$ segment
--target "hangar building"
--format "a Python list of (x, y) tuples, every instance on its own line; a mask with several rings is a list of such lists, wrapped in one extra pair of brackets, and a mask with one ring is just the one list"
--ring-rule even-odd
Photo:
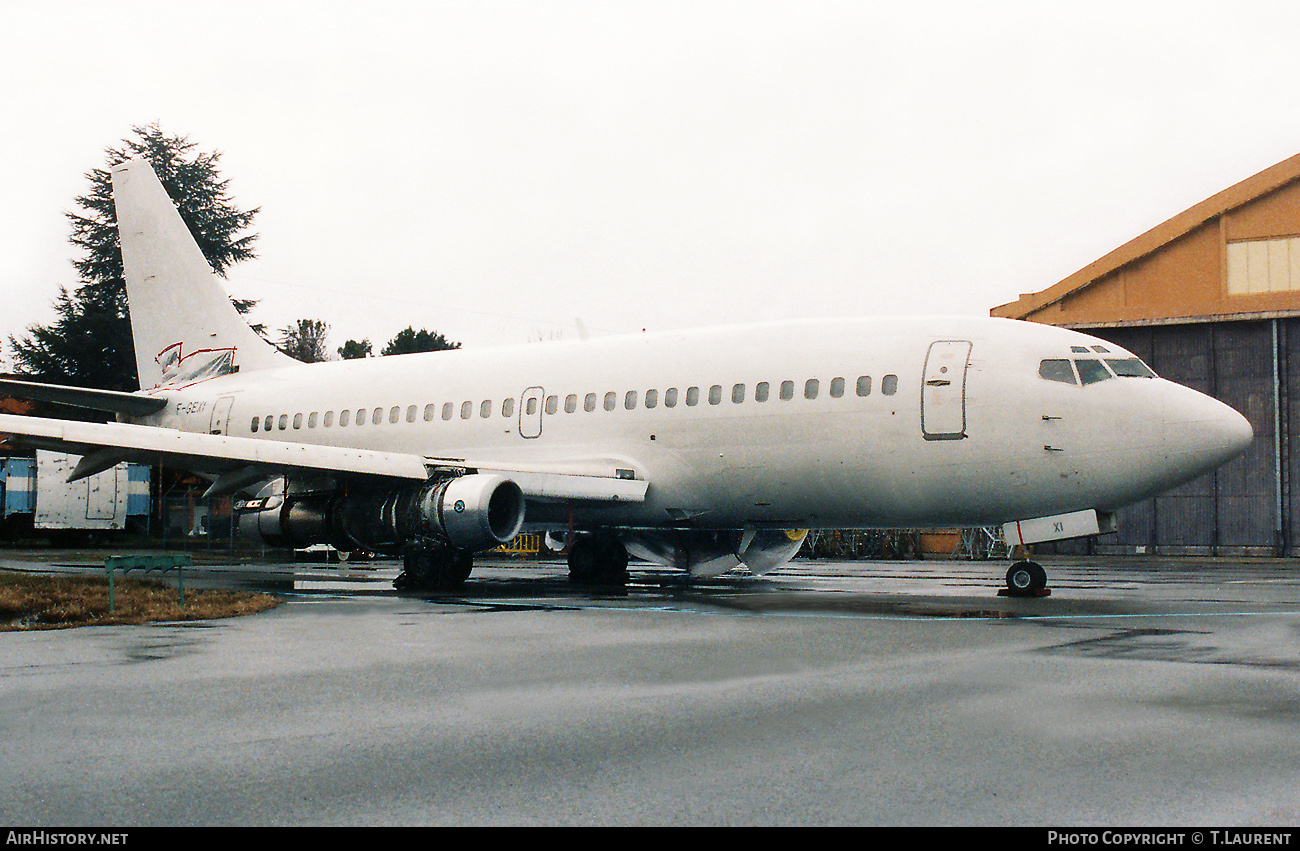
[(992, 309), (991, 314), (1078, 329), (1121, 345), (1142, 358), (1160, 375), (1220, 399), (1245, 415), (1254, 427), (1255, 441), (1244, 455), (1214, 472), (1167, 494), (1120, 512), (1118, 533), (1058, 546), (1058, 552), (1074, 547), (1105, 554), (1140, 553), (1292, 556), (1300, 553), (1300, 495), (1293, 491), (1300, 467), (1290, 448), (1300, 445), (1300, 386), (1300, 158), (1299, 154), (1250, 177), (1161, 224), (1049, 288)]

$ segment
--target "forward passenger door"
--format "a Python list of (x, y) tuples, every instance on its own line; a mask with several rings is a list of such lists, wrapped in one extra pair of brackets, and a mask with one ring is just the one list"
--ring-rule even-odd
[(921, 421), (922, 433), (925, 440), (958, 440), (966, 437), (966, 376), (972, 342), (958, 340), (934, 341), (928, 349), (923, 372), (921, 407)]

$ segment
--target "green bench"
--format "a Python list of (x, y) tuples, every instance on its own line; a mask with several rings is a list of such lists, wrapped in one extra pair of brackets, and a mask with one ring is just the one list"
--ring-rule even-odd
[(123, 574), (132, 569), (165, 571), (175, 569), (178, 575), (179, 604), (184, 608), (183, 568), (193, 564), (191, 556), (184, 554), (140, 554), (136, 555), (114, 555), (104, 558), (104, 566), (109, 578), (109, 592), (110, 614), (115, 613), (114, 584), (114, 570), (120, 570)]

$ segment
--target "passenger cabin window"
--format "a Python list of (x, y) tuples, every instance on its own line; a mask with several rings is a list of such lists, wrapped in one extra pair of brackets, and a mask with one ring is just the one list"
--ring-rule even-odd
[(820, 383), (818, 379), (808, 379), (805, 384), (804, 397), (809, 400), (815, 400), (819, 394)]
[(339, 427), (345, 427), (349, 425), (351, 414), (351, 410), (342, 410), (339, 415)]
[(597, 402), (597, 394), (593, 393), (588, 393), (584, 398), (584, 411), (589, 412), (593, 412), (596, 410)]
[(664, 406), (670, 408), (677, 406), (679, 392), (677, 388), (673, 387), (674, 388), (668, 388), (664, 393)]
[(755, 386), (755, 402), (764, 402), (768, 401), (770, 392), (770, 384), (767, 382), (761, 382)]
[(840, 398), (844, 395), (845, 389), (845, 379), (841, 377), (837, 377), (832, 379), (830, 387), (830, 394), (832, 398)]
[(859, 397), (869, 396), (871, 392), (871, 377), (866, 375), (858, 377), (856, 384), (856, 392)]
[(509, 418), (514, 417), (514, 411), (515, 401), (513, 397), (504, 399), (501, 408), (502, 417)]
[(606, 411), (612, 411), (615, 409), (617, 401), (617, 393), (614, 391), (608, 391), (603, 398), (603, 409)]
[(424, 407), (423, 417), (424, 421), (429, 422), (435, 418), (436, 406), (434, 403), (429, 403)]
[(794, 382), (790, 380), (786, 380), (781, 383), (780, 388), (780, 399), (784, 401), (788, 401), (793, 399), (794, 387)]
[(645, 392), (644, 401), (645, 407), (649, 409), (655, 408), (658, 404), (659, 398), (659, 391), (656, 389), (650, 389)]
[(700, 390), (698, 386), (692, 386), (687, 389), (686, 396), (686, 404), (689, 406), (696, 406), (699, 402), (699, 396)]
[(738, 383), (733, 386), (731, 394), (731, 401), (736, 404), (744, 402), (746, 393), (746, 385), (742, 383)]
[(898, 384), (898, 376), (894, 374), (890, 374), (883, 377), (881, 383), (881, 394), (891, 396), (896, 393)]

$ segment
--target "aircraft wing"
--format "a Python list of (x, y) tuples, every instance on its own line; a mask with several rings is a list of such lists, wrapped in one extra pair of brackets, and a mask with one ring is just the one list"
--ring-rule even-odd
[(422, 481), (438, 470), (499, 472), (515, 481), (529, 498), (551, 500), (644, 501), (648, 483), (627, 470), (599, 460), (543, 465), (520, 465), (509, 463), (477, 462), (471, 458), (434, 458), (415, 454), (194, 433), (151, 426), (122, 423), (94, 423), (0, 414), (0, 434), (9, 434), (11, 444), (83, 455), (71, 479), (86, 477), (124, 461), (159, 463), (216, 477), (210, 493), (228, 493), (290, 471), (320, 471)]

